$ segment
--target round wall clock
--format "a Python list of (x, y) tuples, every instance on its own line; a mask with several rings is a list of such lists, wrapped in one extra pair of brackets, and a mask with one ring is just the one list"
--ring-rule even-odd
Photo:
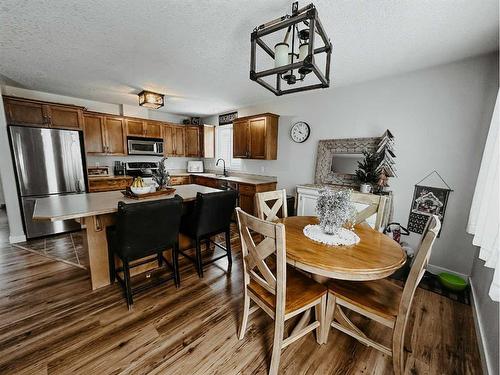
[(310, 134), (310, 128), (308, 124), (304, 122), (301, 121), (296, 123), (292, 126), (290, 131), (290, 135), (293, 141), (297, 143), (301, 143), (305, 142), (308, 138)]

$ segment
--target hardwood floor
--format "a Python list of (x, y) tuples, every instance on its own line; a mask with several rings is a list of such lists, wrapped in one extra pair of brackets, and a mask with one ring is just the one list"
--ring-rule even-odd
[[(183, 263), (181, 271), (181, 287), (176, 290), (172, 281), (137, 295), (133, 311), (128, 311), (120, 289), (117, 284), (92, 292), (87, 271), (6, 244), (0, 243), (0, 374), (266, 374), (272, 341), (273, 323), (262, 311), (251, 317), (245, 339), (238, 341), (236, 335), (241, 306), (242, 279), (239, 241), (234, 230), (233, 235), (234, 264), (231, 274), (226, 273), (227, 262), (222, 260), (206, 268), (204, 279), (199, 279), (192, 264)], [(471, 308), (428, 291), (418, 289), (412, 315), (417, 323), (412, 338), (414, 351), (409, 358), (408, 374), (481, 374)], [(282, 352), (280, 371), (284, 374), (391, 374), (392, 363), (390, 358), (337, 331), (331, 331), (328, 344), (319, 347), (311, 334), (291, 345)], [(388, 338), (389, 330), (363, 318), (353, 317), (357, 323), (376, 339)]]

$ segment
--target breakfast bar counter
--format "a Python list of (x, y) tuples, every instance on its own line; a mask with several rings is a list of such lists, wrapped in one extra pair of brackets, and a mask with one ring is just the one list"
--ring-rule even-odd
[[(33, 216), (33, 220), (44, 220), (55, 221), (71, 219), (79, 220), (86, 228), (86, 234), (84, 238), (84, 243), (89, 255), (89, 264), (91, 277), (92, 289), (96, 289), (110, 284), (109, 270), (108, 249), (106, 234), (106, 227), (113, 225), (115, 221), (115, 215), (119, 200), (128, 203), (137, 203), (145, 200), (137, 200), (124, 197), (120, 191), (105, 192), (67, 195), (42, 198), (36, 200)], [(146, 200), (168, 199), (177, 194), (183, 198), (184, 202), (194, 201), (198, 192), (205, 193), (220, 191), (218, 189), (192, 184), (176, 186), (174, 194), (150, 198)], [(143, 272), (145, 268), (137, 267), (137, 273)]]

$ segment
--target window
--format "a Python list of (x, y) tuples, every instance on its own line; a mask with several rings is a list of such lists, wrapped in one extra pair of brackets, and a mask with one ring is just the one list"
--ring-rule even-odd
[(230, 125), (217, 126), (216, 130), (217, 134), (216, 151), (216, 158), (223, 158), (226, 163), (226, 168), (231, 169), (241, 169), (241, 159), (237, 159), (233, 158), (233, 128), (232, 124)]

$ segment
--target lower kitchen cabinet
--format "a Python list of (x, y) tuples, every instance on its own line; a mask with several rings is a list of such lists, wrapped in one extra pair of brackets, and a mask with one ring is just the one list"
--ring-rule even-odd
[[(239, 201), (238, 206), (244, 211), (253, 215), (257, 214), (256, 213), (255, 204), (255, 194), (258, 192), (263, 192), (276, 190), (276, 182), (269, 182), (271, 183), (257, 184), (235, 183), (237, 187), (239, 194)], [(219, 188), (226, 180), (209, 177), (201, 176), (194, 175), (192, 180), (194, 184), (206, 186), (214, 188)]]
[(190, 184), (191, 178), (190, 176), (172, 176), (171, 179), (171, 185), (179, 185)]
[(240, 183), (238, 188), (239, 192), (239, 204), (241, 209), (249, 214), (256, 215), (255, 198), (255, 194), (259, 192), (273, 191), (276, 190), (276, 181), (271, 183), (261, 184), (244, 184)]
[(89, 178), (89, 192), (103, 192), (108, 191), (123, 190), (132, 184), (133, 178), (129, 176), (114, 176), (116, 177), (102, 178)]
[(196, 184), (200, 185), (214, 188), (218, 188), (219, 186), (218, 179), (201, 176), (195, 176), (197, 175), (193, 176), (193, 183)]

